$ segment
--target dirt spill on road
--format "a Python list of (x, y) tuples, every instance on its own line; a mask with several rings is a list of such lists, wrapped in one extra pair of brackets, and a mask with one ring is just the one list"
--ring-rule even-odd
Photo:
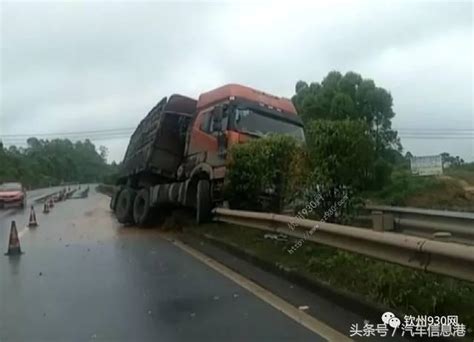
[(139, 227), (135, 225), (124, 225), (119, 223), (115, 217), (114, 213), (109, 209), (109, 198), (101, 195), (94, 198), (93, 201), (84, 212), (69, 220), (70, 229), (67, 235), (68, 240), (79, 241), (91, 241), (95, 240), (99, 242), (112, 239), (116, 239), (125, 236), (132, 236), (152, 238), (157, 238), (171, 232), (176, 232), (181, 231), (183, 227), (187, 225), (187, 221), (192, 220), (189, 213), (179, 210), (174, 211), (167, 217), (162, 219), (157, 222), (146, 227)]

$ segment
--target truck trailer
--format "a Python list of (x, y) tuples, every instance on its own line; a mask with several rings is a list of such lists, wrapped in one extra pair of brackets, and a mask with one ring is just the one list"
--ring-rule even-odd
[(140, 123), (131, 137), (122, 164), (121, 175), (118, 181), (118, 189), (111, 199), (110, 206), (120, 223), (129, 224), (145, 225), (154, 214), (172, 206), (183, 206), (195, 209), (197, 223), (202, 223), (209, 219), (213, 207), (223, 202), (223, 188), (226, 171), (226, 158), (228, 149), (233, 145), (274, 133), (290, 135), (304, 142), (303, 124), (292, 103), (289, 99), (274, 96), (242, 85), (228, 84), (200, 95), (198, 100), (175, 94), (158, 102)]

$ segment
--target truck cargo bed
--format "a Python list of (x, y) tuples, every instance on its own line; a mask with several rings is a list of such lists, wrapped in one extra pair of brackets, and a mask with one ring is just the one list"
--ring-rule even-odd
[(187, 129), (195, 113), (197, 101), (190, 98), (179, 95), (172, 95), (169, 99), (163, 98), (148, 114), (140, 123), (131, 137), (123, 162), (122, 169), (123, 176), (128, 176), (143, 173), (147, 173), (153, 175), (158, 176), (164, 180), (174, 180), (176, 176), (176, 171), (182, 160), (185, 147)]

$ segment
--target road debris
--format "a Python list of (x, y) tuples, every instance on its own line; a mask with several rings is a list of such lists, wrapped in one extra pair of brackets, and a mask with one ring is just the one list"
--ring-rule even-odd
[(264, 239), (275, 240), (273, 241), (281, 242), (285, 242), (288, 240), (288, 236), (284, 234), (271, 234), (267, 233), (269, 234), (264, 234)]

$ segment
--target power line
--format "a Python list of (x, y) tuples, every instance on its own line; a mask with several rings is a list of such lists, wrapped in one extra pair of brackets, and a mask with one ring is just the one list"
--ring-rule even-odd
[(474, 139), (474, 133), (441, 133), (443, 132), (438, 133), (432, 132), (433, 133), (419, 132), (421, 133), (414, 132), (408, 133), (410, 132), (407, 132), (403, 133), (399, 133), (399, 136), (410, 136), (429, 137), (443, 136), (456, 137), (473, 137)]
[(452, 132), (444, 131), (434, 132), (430, 132), (418, 131), (420, 132), (414, 131), (411, 132), (407, 131), (395, 131), (400, 135), (423, 135), (427, 136), (436, 135), (443, 135), (462, 136), (474, 136), (474, 132)]
[(474, 131), (474, 128), (397, 128), (399, 129), (393, 128), (396, 129), (398, 131), (417, 131), (415, 132), (424, 131), (434, 131), (432, 132), (441, 131), (450, 131), (454, 132), (461, 131)]
[[(120, 139), (129, 139), (131, 135), (127, 134), (128, 135), (121, 134), (117, 134), (115, 135), (94, 136), (72, 137), (60, 137), (52, 139), (50, 140), (59, 139), (64, 139), (81, 140), (85, 140), (87, 139), (95, 141), (99, 140)], [(10, 143), (17, 142), (26, 142), (27, 140), (28, 139), (22, 138), (10, 138), (2, 139), (0, 138), (2, 141)]]
[[(27, 138), (34, 137), (54, 139), (65, 138), (80, 140), (88, 139), (96, 141), (105, 140), (129, 139), (136, 127), (123, 127), (121, 128), (117, 128), (93, 130), (74, 131), (50, 133), (10, 134), (1, 135), (0, 139), (8, 143), (20, 143), (25, 142)], [(417, 140), (442, 139), (459, 140), (474, 139), (474, 129), (468, 128), (426, 128), (421, 129), (413, 128), (398, 129), (399, 137), (404, 139)]]
[[(72, 131), (61, 132), (39, 133), (17, 134), (4, 134), (0, 135), (0, 136), (5, 137), (25, 137), (48, 136), (71, 135), (98, 134), (111, 132), (128, 131), (132, 131), (136, 129), (136, 127), (118, 127), (116, 128), (102, 129), (94, 130)], [(417, 134), (424, 133), (429, 134), (433, 133), (454, 132), (463, 132), (465, 133), (474, 132), (474, 128), (409, 128), (404, 127), (400, 128), (395, 128), (393, 129), (401, 133), (405, 131), (408, 133), (412, 133), (413, 132)]]
[(93, 134), (97, 134), (118, 131), (132, 131), (137, 127), (126, 127), (124, 128), (105, 129), (97, 130), (77, 131), (71, 132), (67, 132), (45, 133), (41, 133), (19, 134), (5, 134), (0, 136), (1, 137), (26, 137), (49, 136), (55, 136), (74, 135)]
[(440, 136), (431, 136), (427, 137), (417, 136), (401, 136), (399, 137), (404, 139), (419, 140), (430, 140), (443, 139), (448, 140), (446, 139), (453, 140), (474, 140), (474, 137), (464, 136), (460, 137)]

